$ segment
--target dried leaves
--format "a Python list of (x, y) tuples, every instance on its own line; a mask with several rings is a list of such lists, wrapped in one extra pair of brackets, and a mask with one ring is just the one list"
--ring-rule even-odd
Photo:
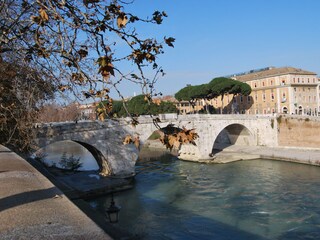
[(124, 14), (126, 13), (120, 13), (117, 19), (117, 24), (118, 28), (124, 28), (128, 21), (128, 19), (126, 15)]
[(125, 145), (130, 144), (134, 144), (138, 150), (140, 147), (140, 141), (139, 136), (133, 137), (130, 135), (126, 135), (126, 136), (123, 141), (124, 146)]
[(168, 149), (172, 150), (172, 148), (174, 148), (179, 149), (182, 144), (191, 144), (196, 145), (195, 140), (200, 136), (196, 133), (195, 129), (186, 129), (184, 126), (182, 129), (174, 127), (173, 125), (169, 124), (166, 128), (160, 129), (160, 140), (166, 147)]
[(107, 81), (110, 77), (110, 75), (114, 76), (114, 67), (112, 63), (110, 58), (106, 56), (105, 56), (98, 58), (97, 63), (98, 61), (99, 69), (98, 73), (100, 73)]

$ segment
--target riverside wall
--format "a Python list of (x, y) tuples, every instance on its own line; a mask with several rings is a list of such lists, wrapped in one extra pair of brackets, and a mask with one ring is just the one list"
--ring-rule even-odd
[(320, 118), (314, 117), (282, 115), (276, 118), (278, 126), (278, 143), (279, 147), (289, 147), (310, 148), (320, 148)]

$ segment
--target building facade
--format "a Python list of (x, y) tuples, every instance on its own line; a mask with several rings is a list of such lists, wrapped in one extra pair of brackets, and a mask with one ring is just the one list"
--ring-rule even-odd
[(79, 120), (95, 120), (97, 119), (96, 110), (96, 104), (94, 103), (90, 103), (86, 104), (79, 104), (77, 107), (80, 112)]
[(240, 113), (253, 114), (264, 114), (279, 113), (288, 114), (311, 115), (318, 115), (319, 111), (319, 82), (316, 73), (292, 67), (286, 67), (278, 68), (271, 67), (261, 70), (253, 71), (242, 75), (231, 77), (234, 79), (249, 84), (253, 92), (247, 97), (237, 96), (234, 101), (236, 102), (239, 108), (238, 110)]
[(176, 105), (180, 111), (180, 113), (185, 114), (189, 112), (201, 110), (207, 103), (211, 105), (220, 112), (222, 109), (222, 113), (227, 114), (235, 113), (246, 114), (270, 114), (275, 113), (307, 115), (319, 115), (320, 110), (319, 103), (319, 85), (320, 83), (316, 73), (292, 67), (283, 67), (279, 68), (271, 67), (261, 69), (259, 70), (252, 70), (245, 73), (232, 75), (227, 77), (249, 84), (252, 90), (250, 96), (241, 96), (225, 95), (222, 102), (221, 97), (213, 99), (208, 103), (203, 100), (201, 102), (197, 103), (195, 108), (190, 107), (187, 101)]

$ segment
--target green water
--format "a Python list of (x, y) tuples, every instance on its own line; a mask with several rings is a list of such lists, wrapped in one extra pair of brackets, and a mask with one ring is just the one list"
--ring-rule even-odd
[[(138, 236), (138, 239), (320, 239), (320, 167), (285, 162), (264, 160), (241, 161), (222, 165), (218, 164), (209, 165), (180, 161), (173, 156), (165, 154), (161, 156), (141, 159), (137, 164), (136, 171), (138, 172), (134, 189), (116, 194), (115, 200), (121, 207), (119, 226)], [(104, 197), (90, 201), (91, 206), (103, 212), (110, 205), (110, 197)]]

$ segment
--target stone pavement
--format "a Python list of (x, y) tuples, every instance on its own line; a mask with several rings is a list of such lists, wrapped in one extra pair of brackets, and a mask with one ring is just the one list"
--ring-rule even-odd
[(10, 150), (0, 145), (0, 239), (93, 239), (112, 239), (67, 198), (63, 193), (26, 161)]

